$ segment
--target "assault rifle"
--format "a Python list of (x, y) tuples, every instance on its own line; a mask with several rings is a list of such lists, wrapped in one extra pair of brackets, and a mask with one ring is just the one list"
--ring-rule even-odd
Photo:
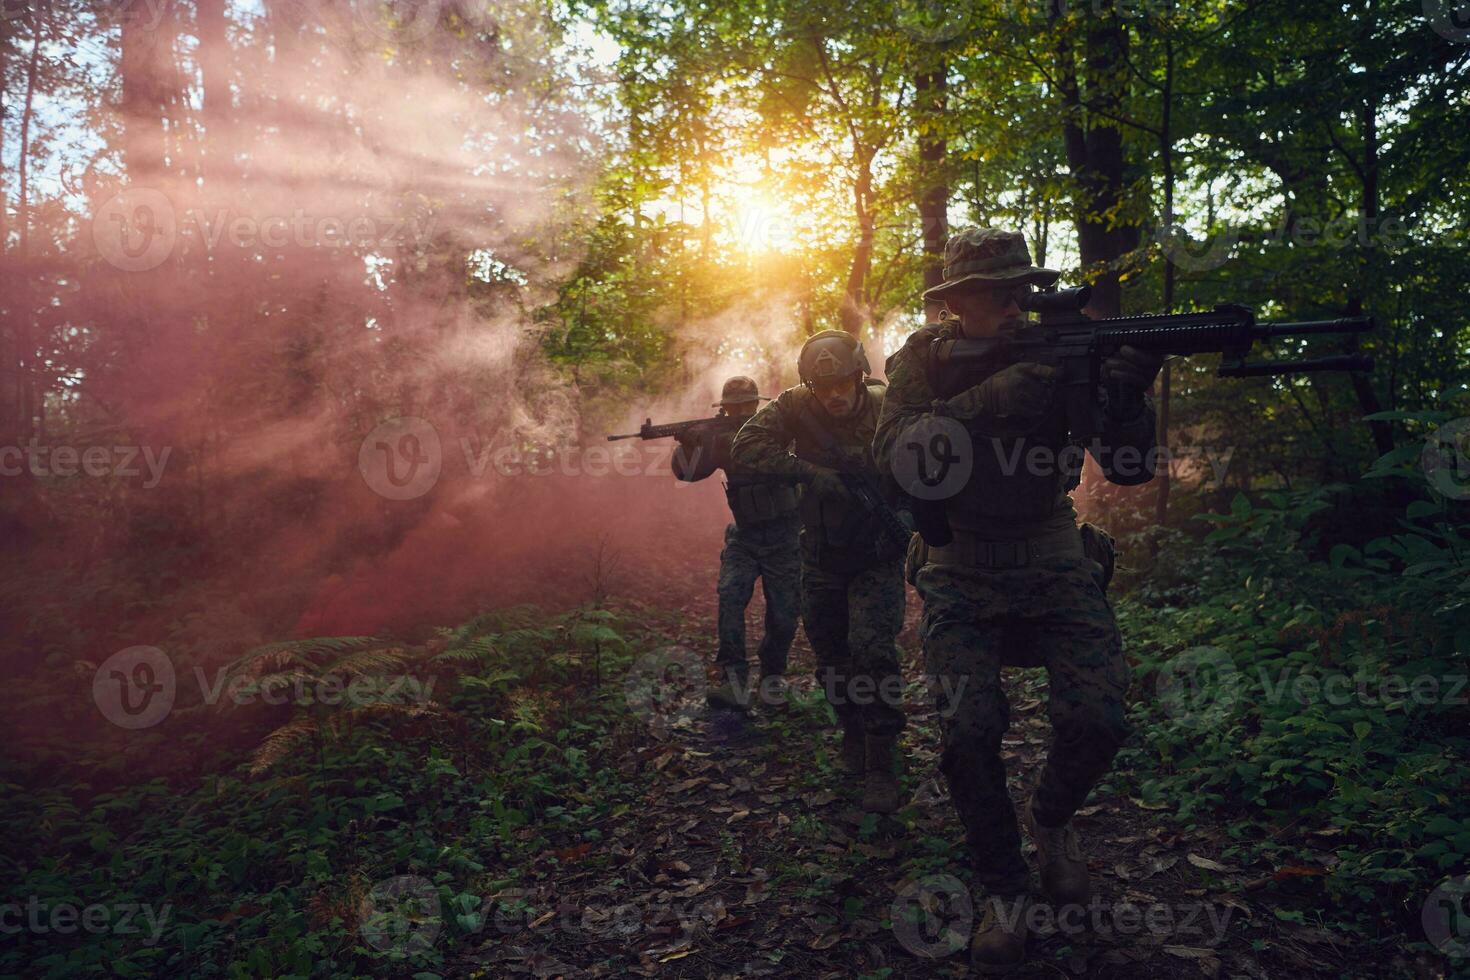
[(1078, 436), (1100, 432), (1102, 408), (1111, 393), (1104, 392), (1099, 373), (1104, 359), (1126, 345), (1169, 357), (1216, 352), (1224, 355), (1216, 376), (1231, 378), (1290, 375), (1321, 371), (1371, 371), (1373, 358), (1355, 353), (1300, 360), (1246, 362), (1245, 358), (1254, 344), (1276, 338), (1362, 333), (1374, 329), (1372, 317), (1362, 316), (1316, 321), (1258, 323), (1248, 307), (1224, 303), (1207, 312), (1156, 314), (1090, 319), (1081, 312), (1091, 295), (1090, 286), (1027, 293), (1018, 305), (1039, 315), (1039, 323), (987, 338), (964, 338), (935, 341), (930, 358), (945, 386), (959, 391), (973, 375), (977, 381), (1010, 364), (1028, 361), (1058, 367), (1058, 380), (1071, 431)]
[(647, 419), (637, 432), (633, 433), (607, 436), (608, 441), (632, 438), (646, 440), (680, 436), (691, 429), (701, 426), (711, 425), (717, 428), (727, 427), (735, 428), (735, 418), (728, 416), (720, 415), (714, 417), (653, 425), (651, 418)]

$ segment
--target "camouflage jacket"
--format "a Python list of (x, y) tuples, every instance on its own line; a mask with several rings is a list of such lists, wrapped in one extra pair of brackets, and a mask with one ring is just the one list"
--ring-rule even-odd
[[(969, 450), (974, 466), (967, 482), (944, 503), (951, 526), (994, 538), (1026, 537), (1075, 524), (1076, 514), (1069, 494), (1079, 483), (1083, 449), (1095, 457), (1109, 481), (1127, 485), (1143, 482), (1152, 476), (1150, 452), (1156, 445), (1154, 407), (1146, 394), (1127, 419), (1108, 418), (1101, 433), (1069, 433), (1063, 404), (1055, 397), (1049, 414), (1035, 430), (1013, 439), (970, 433)], [(886, 362), (889, 386), (875, 438), (874, 452), (886, 467), (893, 460), (900, 438), (909, 425), (935, 413), (933, 402), (959, 393), (933, 389), (926, 356), (933, 339), (958, 337), (958, 320), (946, 319), (918, 330)], [(968, 385), (983, 380), (972, 376)]]
[[(884, 401), (884, 383), (870, 379), (864, 384), (864, 400), (850, 418), (833, 419), (804, 385), (789, 388), (760, 409), (739, 431), (732, 444), (732, 459), (743, 471), (801, 478), (809, 477), (813, 465), (864, 471), (878, 476), (872, 453), (872, 441)], [(805, 548), (847, 553), (854, 567), (874, 550), (880, 537), (878, 521), (863, 512), (846, 493), (814, 493), (807, 486), (800, 499)], [(802, 412), (810, 412), (813, 420), (833, 437), (842, 453), (841, 459), (829, 459), (797, 420)]]

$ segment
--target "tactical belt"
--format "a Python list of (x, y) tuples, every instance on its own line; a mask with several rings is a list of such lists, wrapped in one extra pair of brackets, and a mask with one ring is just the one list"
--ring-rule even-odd
[(985, 539), (956, 527), (953, 542), (942, 547), (931, 547), (928, 551), (928, 560), (930, 564), (1005, 569), (1023, 567), (1034, 561), (1052, 557), (1085, 557), (1080, 532), (1075, 528), (1067, 528), (1030, 538), (1010, 540)]

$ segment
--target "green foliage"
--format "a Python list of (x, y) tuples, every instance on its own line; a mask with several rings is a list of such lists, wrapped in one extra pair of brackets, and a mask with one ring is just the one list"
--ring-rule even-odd
[[(1145, 800), (1168, 803), (1182, 820), (1227, 814), (1243, 855), (1260, 859), (1267, 870), (1304, 863), (1294, 838), (1324, 834), (1337, 858), (1322, 879), (1332, 898), (1368, 916), (1383, 910), (1390, 896), (1424, 894), (1447, 872), (1470, 861), (1470, 822), (1463, 811), (1470, 732), (1470, 525), (1461, 503), (1420, 496), (1403, 507), (1396, 532), (1373, 538), (1362, 547), (1336, 543), (1315, 559), (1314, 526), (1328, 510), (1360, 514), (1378, 502), (1370, 482), (1235, 498), (1228, 513), (1204, 515), (1212, 529), (1202, 545), (1170, 538), (1165, 549), (1217, 553), (1190, 566), (1200, 578), (1189, 588), (1140, 589), (1118, 605), (1143, 698), (1135, 707), (1141, 742), (1121, 755), (1117, 766), (1145, 773), (1136, 787)], [(1397, 469), (1401, 487), (1424, 486), (1411, 469)], [(1384, 458), (1370, 476), (1394, 470), (1394, 460)], [(1184, 564), (1165, 554), (1166, 568)]]
[[(310, 753), (282, 751), (263, 774), (239, 757), (225, 770), (175, 784), (157, 780), (101, 792), (84, 785), (42, 786), (42, 773), (7, 766), (0, 780), (9, 801), (0, 823), (7, 844), (3, 864), (12, 893), (48, 909), (62, 905), (149, 906), (161, 925), (155, 940), (145, 922), (141, 932), (22, 933), (0, 953), (0, 973), (61, 977), (93, 972), (121, 976), (352, 976), (443, 971), (451, 951), (483, 934), (491, 906), (480, 900), (517, 880), (521, 863), (548, 849), (595, 839), (594, 821), (630, 805), (632, 789), (604, 759), (634, 723), (622, 699), (588, 683), (581, 658), (597, 645), (612, 669), (626, 669), (634, 652), (653, 643), (629, 619), (606, 610), (581, 610), (553, 618), (524, 608), (483, 616), (457, 629), (444, 629), (424, 648), (391, 647), (368, 638), (322, 638), (278, 644), (252, 651), (234, 664), (230, 676), (263, 686), (270, 677), (319, 680), (335, 672), (363, 677), (438, 669), (440, 712), (421, 714), (410, 724), (369, 704), (328, 706), (310, 698), (292, 707), (340, 730)], [(404, 945), (362, 926), (371, 907), (386, 908), (381, 884), (405, 875), (423, 879), (438, 898), (440, 927), (433, 943)], [(257, 701), (238, 710), (268, 710)]]

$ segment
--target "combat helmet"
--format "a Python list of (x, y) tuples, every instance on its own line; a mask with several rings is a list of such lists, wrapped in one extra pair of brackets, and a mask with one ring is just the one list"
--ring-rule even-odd
[(838, 330), (826, 330), (812, 336), (804, 344), (799, 355), (798, 368), (801, 381), (809, 386), (818, 381), (844, 378), (854, 374), (865, 376), (871, 373), (870, 365), (862, 344), (851, 334)]

